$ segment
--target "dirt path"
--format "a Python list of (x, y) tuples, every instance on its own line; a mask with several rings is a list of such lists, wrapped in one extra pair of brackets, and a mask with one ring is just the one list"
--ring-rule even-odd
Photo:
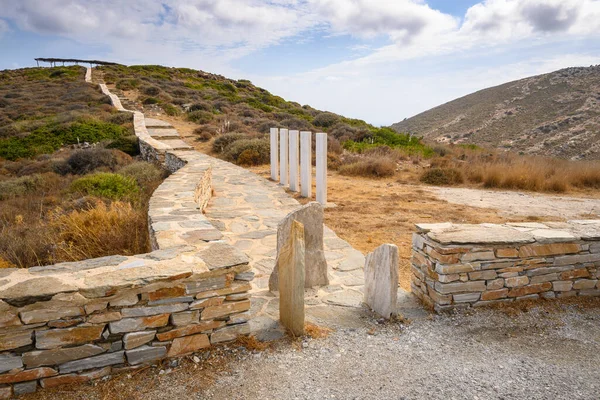
[(600, 214), (600, 199), (562, 196), (555, 196), (537, 193), (533, 194), (510, 191), (497, 191), (461, 188), (442, 188), (426, 187), (427, 191), (450, 203), (486, 209), (496, 209), (501, 216), (512, 218), (535, 217), (539, 219), (548, 219), (545, 217), (556, 217), (562, 219), (588, 219), (597, 218)]

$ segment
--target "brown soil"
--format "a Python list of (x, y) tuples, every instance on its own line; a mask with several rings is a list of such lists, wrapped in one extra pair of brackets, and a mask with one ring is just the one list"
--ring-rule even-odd
[[(342, 176), (334, 171), (328, 174), (328, 200), (337, 206), (325, 209), (325, 222), (338, 236), (347, 241), (355, 248), (364, 253), (370, 252), (380, 245), (386, 243), (392, 243), (398, 246), (400, 258), (400, 286), (405, 290), (410, 290), (410, 264), (412, 235), (415, 223), (453, 222), (458, 223), (490, 223), (507, 222), (506, 218), (499, 217), (497, 211), (451, 204), (437, 198), (431, 193), (417, 186), (397, 183), (398, 177), (377, 180), (368, 178)], [(269, 168), (264, 166), (250, 169), (265, 178), (269, 178)], [(309, 201), (294, 194), (298, 201), (305, 203)]]

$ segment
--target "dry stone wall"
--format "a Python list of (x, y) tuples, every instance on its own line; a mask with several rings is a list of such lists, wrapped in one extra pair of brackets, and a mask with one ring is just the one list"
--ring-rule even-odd
[(530, 223), (466, 225), (442, 224), (425, 224), (417, 225), (418, 232), (413, 235), (412, 272), (412, 291), (426, 304), (438, 311), (456, 308), (474, 307), (503, 302), (544, 298), (550, 299), (577, 296), (600, 296), (600, 220), (582, 220), (566, 222)]
[[(247, 256), (222, 240), (222, 235), (202, 213), (212, 194), (211, 168), (200, 162), (198, 154), (193, 151), (178, 151), (148, 135), (143, 114), (136, 112), (134, 116), (135, 131), (148, 159), (163, 163), (173, 174), (162, 183), (151, 197), (148, 215), (153, 252), (134, 256), (114, 256), (26, 269), (0, 269), (0, 400), (35, 391), (40, 386), (45, 388), (88, 381), (135, 368), (168, 357), (177, 357), (219, 343), (232, 340), (249, 333), (248, 315), (252, 274)], [(118, 98), (101, 85), (116, 107), (125, 112)]]

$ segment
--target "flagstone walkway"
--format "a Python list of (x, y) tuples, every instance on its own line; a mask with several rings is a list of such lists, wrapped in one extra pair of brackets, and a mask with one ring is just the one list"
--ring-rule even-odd
[[(283, 217), (302, 206), (286, 193), (283, 187), (274, 182), (265, 179), (241, 167), (196, 151), (180, 139), (176, 129), (167, 122), (154, 118), (145, 118), (145, 128), (152, 139), (159, 142), (173, 154), (197, 167), (212, 167), (212, 182), (214, 193), (205, 211), (205, 216), (223, 235), (223, 240), (247, 254), (255, 276), (252, 282), (252, 307), (249, 314), (252, 331), (261, 339), (275, 339), (283, 333), (278, 323), (278, 298), (268, 290), (268, 281), (275, 264), (277, 226)], [(329, 286), (307, 289), (305, 293), (307, 320), (324, 326), (360, 326), (364, 317), (370, 317), (366, 309), (361, 306), (364, 284), (363, 269), (365, 256), (324, 225), (324, 248), (328, 266)], [(399, 313), (412, 318), (417, 318), (426, 315), (421, 306), (412, 295), (399, 289)]]

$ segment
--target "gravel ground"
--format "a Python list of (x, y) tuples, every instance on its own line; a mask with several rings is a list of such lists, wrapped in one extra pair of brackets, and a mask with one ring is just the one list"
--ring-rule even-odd
[(547, 302), (536, 305), (522, 303), (515, 308), (487, 309), (443, 315), (423, 316), (411, 322), (379, 323), (365, 311), (340, 307), (336, 329), (325, 339), (284, 339), (276, 342), (267, 351), (248, 350), (237, 343), (181, 359), (178, 366), (169, 360), (162, 366), (133, 371), (105, 382), (38, 392), (31, 399), (334, 399), (600, 399), (600, 302), (598, 298), (566, 304)]
[(533, 193), (523, 193), (512, 191), (498, 191), (462, 188), (431, 188), (427, 188), (442, 199), (454, 204), (458, 204), (482, 208), (497, 209), (501, 215), (509, 217), (525, 217), (529, 216), (546, 217), (556, 217), (566, 219), (573, 219), (600, 214), (600, 200), (591, 198), (561, 196)]
[(417, 321), (409, 325), (388, 324), (373, 328), (341, 328), (326, 339), (304, 341), (301, 349), (286, 347), (275, 352), (255, 355), (236, 365), (230, 375), (221, 377), (205, 394), (212, 399), (322, 399), (326, 398), (355, 399), (393, 398), (424, 399), (598, 399), (600, 395), (600, 358), (596, 356), (600, 350), (600, 313), (598, 307), (581, 311), (571, 305), (560, 310), (538, 307), (521, 314), (492, 310), (433, 317)]

